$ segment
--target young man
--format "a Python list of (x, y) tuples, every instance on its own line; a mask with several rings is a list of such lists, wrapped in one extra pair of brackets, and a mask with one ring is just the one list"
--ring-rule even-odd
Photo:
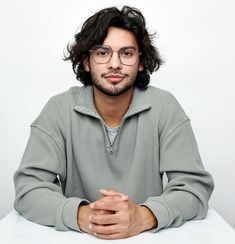
[[(72, 230), (83, 231), (104, 239), (114, 239), (130, 237), (146, 230), (154, 231), (172, 226), (181, 226), (186, 220), (204, 218), (208, 208), (208, 201), (213, 189), (213, 182), (211, 177), (204, 169), (198, 151), (196, 142), (188, 118), (174, 97), (168, 92), (148, 86), (150, 78), (149, 74), (158, 69), (162, 62), (156, 48), (152, 45), (150, 36), (146, 29), (144, 16), (136, 9), (125, 6), (120, 10), (113, 8), (104, 9), (89, 18), (84, 24), (80, 32), (76, 34), (74, 43), (68, 46), (68, 54), (65, 60), (71, 60), (77, 78), (83, 83), (83, 87), (73, 87), (66, 92), (51, 98), (39, 116), (31, 125), (31, 135), (20, 166), (14, 177), (16, 190), (15, 209), (28, 219), (44, 225), (55, 226), (57, 230)], [(165, 172), (169, 182), (163, 190), (162, 178)]]

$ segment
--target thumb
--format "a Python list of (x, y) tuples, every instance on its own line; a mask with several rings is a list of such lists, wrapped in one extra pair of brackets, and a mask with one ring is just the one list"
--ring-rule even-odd
[(123, 193), (118, 192), (113, 190), (100, 189), (100, 193), (104, 196), (120, 196), (121, 198), (120, 200), (124, 201), (128, 200), (128, 196)]

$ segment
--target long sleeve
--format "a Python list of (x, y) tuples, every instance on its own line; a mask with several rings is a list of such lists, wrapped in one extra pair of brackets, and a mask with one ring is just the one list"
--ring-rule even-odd
[[(209, 198), (213, 189), (213, 182), (211, 177), (204, 169), (198, 151), (197, 145), (188, 118), (173, 96), (157, 89), (149, 89), (147, 93), (137, 90), (132, 102), (129, 112), (114, 144), (115, 151), (110, 155), (110, 145), (106, 143), (103, 129), (97, 117), (92, 100), (92, 91), (89, 87), (82, 90), (73, 89), (50, 100), (36, 120), (31, 124), (31, 135), (19, 168), (14, 177), (16, 192), (15, 209), (29, 220), (45, 225), (54, 226), (58, 230), (67, 230), (72, 229), (80, 231), (77, 221), (77, 209), (81, 203), (87, 204), (100, 198), (99, 189), (112, 188), (129, 194), (134, 201), (151, 209), (158, 221), (158, 226), (154, 231), (171, 226), (179, 226), (187, 220), (195, 218), (203, 218), (207, 211)], [(169, 181), (163, 191), (161, 177), (165, 172)]]
[(214, 184), (211, 176), (204, 168), (200, 157), (196, 140), (191, 127), (190, 121), (178, 103), (173, 96), (170, 96), (168, 102), (168, 108), (164, 110), (162, 117), (162, 130), (160, 136), (160, 173), (163, 174), (165, 173), (168, 179), (168, 182), (161, 195), (150, 197), (142, 204), (148, 207), (156, 217), (158, 221), (158, 226), (151, 231), (156, 231), (162, 228), (181, 226), (185, 221), (193, 219), (201, 219), (205, 217), (208, 209), (208, 202), (214, 187)]
[[(66, 178), (66, 154), (64, 149), (59, 140), (50, 132), (41, 126), (38, 122), (39, 120), (43, 125), (44, 115), (48, 110), (46, 107), (38, 120), (31, 125), (31, 134), (24, 154), (19, 168), (14, 175), (14, 180), (16, 192), (16, 196), (14, 204), (15, 209), (25, 217), (30, 220), (43, 225), (54, 226), (58, 230), (67, 230), (72, 229), (80, 231), (77, 221), (77, 210), (81, 202), (89, 203), (87, 200), (74, 197), (66, 198), (63, 194), (63, 190), (61, 184)], [(47, 119), (47, 124), (49, 124), (50, 119)]]

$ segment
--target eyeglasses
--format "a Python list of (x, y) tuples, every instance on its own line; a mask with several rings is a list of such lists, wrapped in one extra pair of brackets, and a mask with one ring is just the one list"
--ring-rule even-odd
[(130, 66), (134, 65), (137, 61), (140, 54), (141, 56), (141, 54), (136, 48), (131, 46), (129, 47), (124, 47), (120, 49), (117, 51), (113, 51), (110, 46), (104, 45), (97, 45), (88, 51), (91, 53), (91, 54), (95, 62), (99, 64), (105, 64), (109, 62), (112, 57), (114, 52), (117, 52), (120, 61), (123, 65)]

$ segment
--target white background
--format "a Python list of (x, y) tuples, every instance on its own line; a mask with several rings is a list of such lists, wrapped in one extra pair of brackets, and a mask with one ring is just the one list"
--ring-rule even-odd
[(215, 209), (230, 224), (235, 228), (235, 148), (234, 144), (235, 128), (235, 114), (234, 110), (235, 102), (234, 90), (235, 74), (235, 1), (231, 0), (145, 0), (138, 1), (88, 0), (43, 0), (39, 1), (25, 0), (0, 0), (0, 149), (0, 218), (6, 215), (13, 207), (14, 189), (12, 177), (19, 164), (29, 136), (30, 124), (38, 115), (48, 99), (53, 95), (66, 90), (71, 86), (78, 85), (69, 63), (62, 60), (64, 50), (68, 42), (72, 40), (75, 33), (86, 19), (95, 12), (104, 7), (127, 4), (139, 8), (146, 18), (148, 28), (150, 32), (157, 32), (156, 44), (166, 62), (157, 73), (153, 74), (151, 84), (170, 91), (175, 95), (191, 119), (194, 130), (205, 167), (213, 175), (216, 186), (210, 202), (210, 207)]

